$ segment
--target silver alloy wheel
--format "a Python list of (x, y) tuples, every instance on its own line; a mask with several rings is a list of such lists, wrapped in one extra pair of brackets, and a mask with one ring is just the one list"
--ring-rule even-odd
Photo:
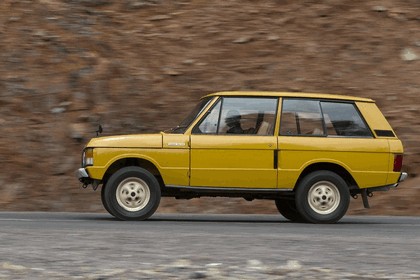
[(329, 181), (319, 181), (312, 186), (309, 190), (308, 195), (308, 203), (312, 210), (319, 214), (326, 215), (331, 213), (335, 211), (338, 207), (340, 203), (340, 193), (336, 185)]
[(116, 198), (119, 205), (126, 210), (130, 212), (135, 212), (143, 209), (147, 205), (149, 201), (151, 196), (149, 187), (147, 183), (141, 179), (136, 177), (129, 177), (122, 181), (118, 186), (116, 190)]

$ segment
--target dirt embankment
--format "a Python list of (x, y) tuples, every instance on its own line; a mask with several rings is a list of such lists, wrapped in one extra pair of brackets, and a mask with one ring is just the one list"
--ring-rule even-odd
[[(78, 168), (83, 145), (92, 136), (99, 122), (104, 125), (105, 134), (129, 133), (155, 131), (176, 125), (201, 95), (220, 90), (265, 90), (339, 93), (374, 98), (405, 144), (406, 154), (404, 167), (413, 177), (399, 189), (379, 196), (372, 200), (373, 210), (361, 210), (360, 200), (352, 206), (352, 213), (420, 214), (420, 193), (416, 177), (420, 171), (420, 145), (417, 139), (420, 131), (420, 3), (415, 1), (337, 1), (245, 1), (81, 0), (49, 0), (27, 1), (5, 0), (0, 3), (0, 150), (0, 210), (54, 210), (101, 211), (98, 193), (80, 190), (72, 172)], [(262, 202), (247, 203), (240, 200), (205, 199), (178, 203), (165, 198), (160, 211), (213, 212), (275, 212), (272, 203)]]

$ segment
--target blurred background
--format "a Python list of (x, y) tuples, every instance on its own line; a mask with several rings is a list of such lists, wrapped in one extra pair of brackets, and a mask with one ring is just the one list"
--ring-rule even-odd
[[(419, 161), (420, 145), (418, 138), (420, 130), (420, 4), (418, 0), (355, 1), (351, 0), (336, 1), (216, 0), (212, 1), (196, 0), (171, 1), (157, 0), (1, 0), (0, 8), (0, 210), (85, 211), (102, 211), (99, 191), (83, 190), (73, 172), (80, 166), (81, 153), (85, 143), (94, 136), (99, 122), (105, 127), (103, 135), (154, 132), (176, 126), (192, 108), (202, 95), (221, 90), (260, 90), (317, 92), (334, 93), (374, 98), (406, 147), (404, 170), (412, 177), (395, 190), (375, 195), (370, 201), (372, 210), (363, 209), (361, 199), (352, 202), (350, 214), (420, 215)], [(186, 202), (164, 197), (159, 212), (256, 213), (277, 213), (272, 201), (246, 202), (240, 199), (197, 199)]]

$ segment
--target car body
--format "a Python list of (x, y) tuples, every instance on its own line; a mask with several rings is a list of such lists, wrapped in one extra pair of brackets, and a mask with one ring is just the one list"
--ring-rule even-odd
[(92, 184), (95, 189), (102, 184), (102, 202), (109, 213), (122, 220), (144, 220), (151, 216), (159, 205), (160, 197), (165, 196), (187, 199), (204, 196), (242, 197), (248, 200), (259, 199), (274, 200), (280, 213), (291, 221), (319, 223), (336, 223), (346, 212), (351, 198), (361, 194), (365, 207), (369, 207), (367, 198), (374, 191), (395, 187), (408, 176), (402, 171), (403, 145), (372, 99), (328, 94), (276, 92), (219, 92), (204, 96), (190, 115), (178, 126), (170, 130), (154, 134), (123, 135), (92, 138), (84, 149), (82, 167), (78, 171), (78, 178), (86, 186)]

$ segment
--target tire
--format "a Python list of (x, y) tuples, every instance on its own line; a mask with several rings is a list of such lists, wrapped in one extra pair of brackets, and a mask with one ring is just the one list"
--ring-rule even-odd
[(144, 220), (150, 217), (155, 212), (159, 205), (161, 196), (160, 186), (156, 178), (148, 171), (139, 167), (124, 167), (113, 174), (108, 181), (104, 189), (104, 206), (112, 215), (121, 220)]
[(287, 199), (283, 198), (281, 199), (277, 199), (275, 200), (275, 204), (280, 214), (287, 219), (293, 222), (300, 222), (304, 221), (304, 220), (298, 211), (297, 212), (296, 205), (294, 199)]
[(106, 185), (103, 185), (101, 188), (101, 201), (106, 211), (112, 215), (114, 214), (110, 212), (109, 207), (106, 202), (105, 197), (105, 191)]
[(343, 217), (347, 211), (350, 201), (350, 195), (348, 186), (342, 177), (331, 171), (315, 171), (305, 176), (299, 183), (295, 192), (296, 208), (305, 221), (313, 223), (335, 223)]

